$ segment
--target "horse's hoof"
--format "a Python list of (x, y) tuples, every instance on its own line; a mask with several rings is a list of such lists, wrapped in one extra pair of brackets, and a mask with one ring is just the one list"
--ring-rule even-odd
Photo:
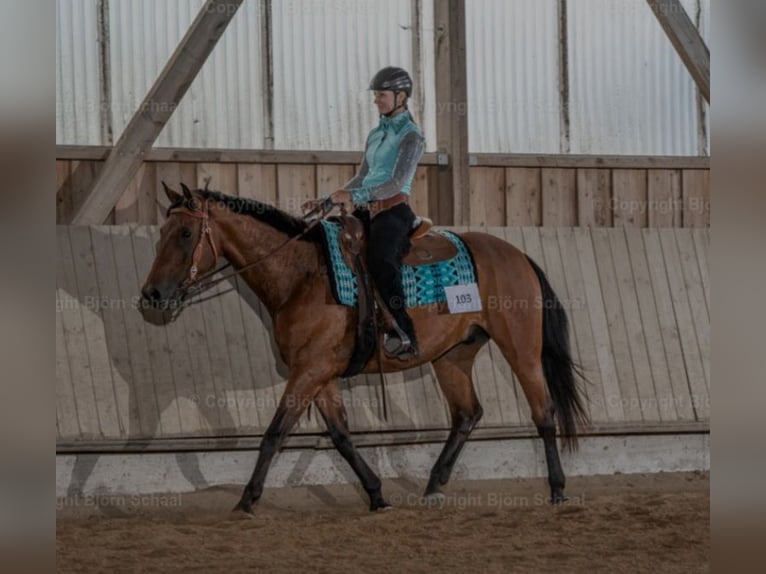
[(445, 504), (446, 500), (446, 496), (441, 492), (437, 491), (424, 495), (423, 499), (427, 507), (434, 508), (442, 508)]
[(556, 492), (552, 494), (550, 501), (551, 505), (559, 505), (569, 500), (562, 492)]
[(231, 514), (232, 518), (237, 519), (251, 519), (255, 517), (252, 505), (241, 501), (232, 509)]
[(383, 500), (381, 500), (374, 503), (371, 503), (370, 508), (371, 512), (392, 510), (394, 507), (389, 504)]

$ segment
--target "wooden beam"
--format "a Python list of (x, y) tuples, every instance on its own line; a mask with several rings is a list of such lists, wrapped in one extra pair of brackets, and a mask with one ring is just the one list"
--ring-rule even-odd
[(73, 224), (102, 224), (137, 172), (147, 153), (184, 95), (241, 4), (243, 0), (206, 0), (196, 18), (134, 115), (109, 156), (101, 173), (84, 202), (77, 208), (73, 220)]
[[(558, 167), (562, 168), (689, 169), (710, 169), (710, 158), (706, 156), (637, 156), (621, 155), (609, 156), (558, 154), (503, 154), (478, 153), (469, 155), (469, 166), (474, 167)], [(362, 152), (352, 151), (224, 149), (209, 148), (153, 148), (144, 156), (144, 161), (169, 162), (239, 163), (294, 164), (360, 164)], [(113, 148), (106, 146), (58, 145), (56, 149), (56, 160), (102, 161), (107, 159)], [(418, 165), (438, 166), (438, 153), (429, 152), (424, 154)]]
[(688, 15), (679, 0), (647, 0), (657, 19), (694, 80), (702, 95), (709, 104), (710, 101), (710, 55), (709, 50), (693, 22)]
[[(206, 148), (152, 148), (144, 157), (144, 161), (171, 162), (235, 163), (300, 164), (350, 164), (359, 165), (362, 158), (362, 151), (277, 150), (228, 149)], [(56, 147), (56, 160), (106, 160), (113, 148), (105, 146), (60, 145)], [(437, 165), (437, 153), (425, 153), (418, 165)]]
[(447, 157), (448, 163), (439, 168), (439, 186), (441, 201), (452, 201), (453, 222), (440, 221), (440, 224), (468, 225), (470, 220), (470, 195), (468, 169), (468, 141), (465, 6), (465, 0), (434, 0), (434, 19), (436, 107), (436, 134), (438, 151)]
[[(160, 438), (152, 439), (58, 441), (56, 445), (56, 454), (127, 452), (141, 452), (211, 450), (258, 450), (262, 435), (241, 435), (243, 436), (219, 437)], [(607, 423), (593, 424), (580, 432), (580, 437), (605, 436), (672, 434), (707, 434), (711, 431), (709, 421), (695, 422), (669, 421), (662, 423)], [(445, 429), (435, 430), (412, 430), (354, 433), (354, 442), (357, 447), (366, 447), (426, 443), (444, 443), (450, 431)], [(471, 435), (471, 441), (534, 438), (539, 436), (535, 427), (531, 425), (499, 428), (480, 427), (475, 429)], [(290, 435), (284, 445), (284, 449), (335, 449), (329, 436), (306, 433)]]

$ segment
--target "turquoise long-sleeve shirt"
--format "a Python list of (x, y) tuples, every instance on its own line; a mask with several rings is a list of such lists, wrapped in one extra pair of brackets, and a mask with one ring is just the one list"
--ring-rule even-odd
[(386, 199), (400, 193), (410, 194), (412, 181), (418, 164), (423, 154), (425, 146), (425, 139), (419, 127), (413, 122), (409, 113), (405, 112), (391, 118), (381, 115), (379, 125), (372, 129), (367, 139), (364, 156), (359, 171), (343, 188), (350, 192), (354, 204), (359, 204)]

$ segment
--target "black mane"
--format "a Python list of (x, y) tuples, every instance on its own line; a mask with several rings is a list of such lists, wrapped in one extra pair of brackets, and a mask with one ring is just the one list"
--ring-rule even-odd
[[(230, 196), (217, 191), (198, 189), (192, 192), (198, 194), (204, 199), (209, 199), (223, 204), (232, 212), (244, 215), (248, 215), (291, 237), (299, 235), (307, 229), (308, 225), (304, 220), (293, 216), (272, 206), (253, 199)], [(180, 199), (173, 203), (167, 210), (182, 206), (192, 210), (198, 207), (184, 196)], [(313, 239), (310, 232), (304, 238)]]

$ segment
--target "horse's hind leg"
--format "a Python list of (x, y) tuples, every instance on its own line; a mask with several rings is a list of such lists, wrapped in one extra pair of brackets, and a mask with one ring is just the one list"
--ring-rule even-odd
[(380, 479), (363, 459), (352, 443), (347, 418), (346, 410), (336, 380), (332, 380), (321, 390), (314, 401), (324, 419), (335, 447), (352, 468), (360, 480), (370, 499), (370, 511), (389, 507), (382, 496)]
[(511, 319), (498, 314), (490, 324), (491, 336), (517, 376), (531, 411), (531, 415), (544, 444), (552, 504), (557, 504), (565, 500), (563, 492), (565, 484), (565, 477), (561, 464), (556, 439), (555, 410), (547, 388), (541, 357), (542, 349), (541, 317), (531, 310), (530, 312)]
[(471, 374), (475, 356), (487, 340), (483, 332), (477, 341), (460, 344), (432, 363), (440, 386), (448, 402), (452, 420), (452, 428), (445, 445), (432, 469), (425, 493), (427, 497), (439, 494), (442, 486), (446, 485), (459, 455), (468, 437), (483, 414), (483, 410), (479, 402), (474, 389)]

